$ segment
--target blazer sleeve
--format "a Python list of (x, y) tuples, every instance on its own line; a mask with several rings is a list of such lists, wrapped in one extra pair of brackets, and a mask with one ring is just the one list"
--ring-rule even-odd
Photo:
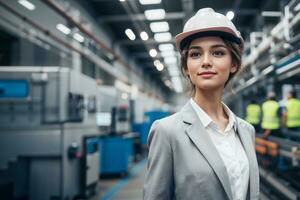
[(143, 193), (143, 200), (169, 200), (173, 199), (174, 188), (173, 173), (173, 164), (172, 151), (170, 143), (167, 132), (159, 123), (159, 121), (155, 121), (152, 126), (148, 138), (148, 143), (149, 151), (148, 158), (147, 169), (145, 177)]

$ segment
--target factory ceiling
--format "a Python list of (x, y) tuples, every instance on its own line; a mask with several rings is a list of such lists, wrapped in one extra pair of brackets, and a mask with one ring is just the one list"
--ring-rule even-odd
[[(142, 5), (143, 0), (94, 0), (84, 1), (76, 0), (91, 13), (100, 26), (107, 27), (112, 34), (115, 43), (120, 44), (127, 51), (129, 56), (134, 59), (138, 66), (141, 66), (145, 72), (150, 74), (155, 79), (164, 80), (171, 79), (173, 75), (178, 76), (178, 73), (173, 73), (167, 70), (168, 62), (165, 58), (168, 53), (163, 53), (160, 49), (159, 44), (172, 43), (175, 48), (174, 36), (182, 31), (185, 21), (199, 9), (206, 7), (211, 7), (216, 11), (225, 14), (229, 11), (234, 11), (234, 17), (232, 20), (242, 34), (245, 40), (249, 40), (249, 36), (251, 32), (256, 31), (260, 32), (276, 24), (280, 19), (276, 12), (283, 10), (283, 6), (289, 2), (284, 0), (279, 1), (269, 0), (264, 1), (258, 0), (216, 0), (212, 1), (206, 0), (157, 0), (158, 4)], [(172, 38), (167, 38), (165, 41), (157, 42), (153, 30), (153, 22), (167, 22), (168, 28), (162, 31), (167, 31), (171, 34)], [(153, 9), (164, 9), (164, 16), (160, 19), (149, 20), (145, 15), (145, 11)], [(160, 71), (154, 65), (156, 59), (165, 66), (164, 70)], [(135, 36), (132, 40), (125, 34), (126, 29), (131, 29)], [(140, 34), (143, 31), (147, 33), (148, 39), (142, 40)], [(263, 11), (277, 11), (273, 13), (266, 13), (273, 15), (272, 17), (264, 16)], [(148, 54), (151, 49), (158, 51), (156, 56)], [(179, 62), (175, 63), (178, 69)], [(158, 26), (163, 29), (163, 24)], [(149, 17), (155, 17), (153, 14)], [(176, 51), (175, 49), (175, 55), (178, 55)]]

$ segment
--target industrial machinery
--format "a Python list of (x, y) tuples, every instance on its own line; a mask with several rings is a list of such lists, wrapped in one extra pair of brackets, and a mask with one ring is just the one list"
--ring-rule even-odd
[(99, 156), (98, 149), (93, 146), (91, 141), (84, 139), (88, 136), (96, 137), (98, 132), (95, 114), (97, 109), (96, 104), (99, 93), (98, 86), (94, 80), (72, 69), (60, 67), (0, 67), (0, 74), (0, 181), (0, 193), (1, 199), (27, 199), (34, 200), (75, 199), (79, 197), (84, 197), (89, 193), (86, 189), (97, 185), (98, 177), (93, 175), (99, 168)]
[(263, 184), (263, 189), (265, 193), (269, 193), (269, 195), (274, 195), (283, 199), (299, 199), (300, 195), (300, 185), (299, 181), (300, 177), (300, 143), (288, 138), (296, 138), (300, 139), (300, 134), (296, 135), (295, 132), (290, 132), (283, 129), (282, 134), (285, 138), (281, 138), (273, 136), (269, 136), (268, 139), (265, 139), (257, 137), (256, 140), (256, 149), (258, 161), (260, 165), (260, 173), (261, 181)]

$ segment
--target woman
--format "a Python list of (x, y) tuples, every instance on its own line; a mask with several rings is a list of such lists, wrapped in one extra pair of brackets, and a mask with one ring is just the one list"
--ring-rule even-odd
[(148, 164), (144, 186), (144, 200), (197, 200), (209, 199), (213, 200), (228, 199), (232, 200), (243, 199), (259, 199), (259, 175), (254, 146), (254, 128), (247, 122), (235, 116), (221, 100), (224, 88), (230, 79), (240, 70), (241, 62), (241, 55), (243, 48), (243, 40), (233, 24), (223, 15), (215, 12), (210, 8), (199, 9), (196, 15), (189, 19), (185, 25), (183, 32), (176, 36), (176, 43), (181, 53), (181, 67), (183, 72), (188, 78), (192, 87), (192, 99), (183, 107), (181, 111), (169, 117), (154, 122), (149, 133), (148, 143), (149, 147)]

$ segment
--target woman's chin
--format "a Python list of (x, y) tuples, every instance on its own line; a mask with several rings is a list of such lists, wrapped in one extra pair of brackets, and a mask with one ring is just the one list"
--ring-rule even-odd
[(201, 90), (203, 90), (212, 91), (222, 89), (224, 88), (224, 85), (217, 84), (213, 83), (207, 83), (203, 84), (195, 85), (197, 86), (195, 87)]

